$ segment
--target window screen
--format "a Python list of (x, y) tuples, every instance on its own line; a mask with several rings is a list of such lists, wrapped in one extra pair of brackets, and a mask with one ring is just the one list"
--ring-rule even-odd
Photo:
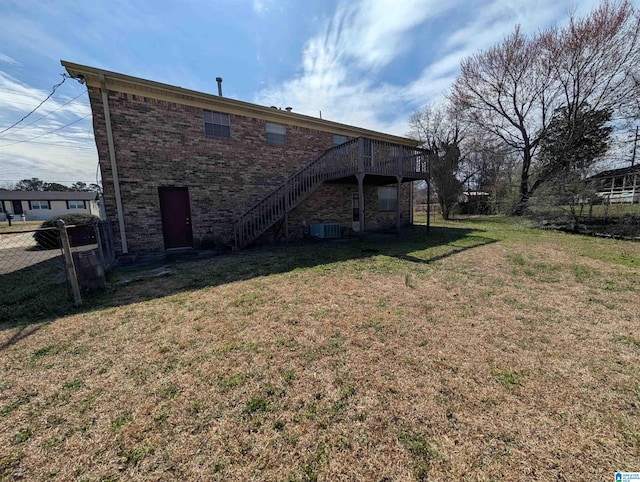
[(277, 145), (285, 145), (286, 141), (286, 127), (285, 125), (268, 122), (266, 122), (266, 139), (268, 144)]
[(378, 188), (378, 211), (395, 211), (397, 208), (397, 188), (394, 186), (383, 186)]
[(205, 135), (211, 137), (230, 138), (230, 118), (229, 114), (204, 110), (204, 117)]

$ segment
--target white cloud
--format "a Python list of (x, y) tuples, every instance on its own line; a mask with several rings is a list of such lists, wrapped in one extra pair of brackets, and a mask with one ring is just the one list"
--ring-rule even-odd
[[(50, 92), (45, 91), (31, 87), (22, 83), (16, 79), (1, 71), (0, 72), (0, 110), (11, 109), (27, 112), (34, 108), (48, 96)], [(35, 118), (54, 111), (59, 115), (69, 114), (77, 116), (82, 116), (92, 113), (85, 99), (81, 97), (76, 101), (63, 106), (69, 100), (59, 96), (58, 92), (64, 90), (64, 86), (61, 86), (55, 95), (46, 102), (37, 112), (31, 115)], [(1, 127), (8, 121), (0, 117), (0, 130), (7, 126)], [(66, 82), (73, 82), (71, 79)], [(30, 116), (29, 121), (33, 120)]]
[[(348, 61), (354, 63), (359, 67), (367, 69), (380, 68), (386, 65), (399, 55), (415, 47), (412, 43), (410, 33), (414, 28), (454, 7), (457, 2), (441, 2), (433, 0), (362, 0), (355, 2), (343, 2), (339, 4), (332, 18), (323, 25), (317, 35), (308, 41), (303, 56), (303, 65), (305, 69), (329, 66), (334, 63)], [(319, 65), (313, 62), (323, 61)]]
[[(478, 5), (461, 2), (437, 2), (429, 0), (371, 0), (340, 3), (331, 19), (327, 20), (306, 43), (301, 54), (299, 74), (275, 87), (267, 88), (255, 95), (255, 101), (266, 105), (293, 106), (295, 111), (316, 116), (321, 109), (324, 117), (340, 122), (402, 135), (408, 131), (407, 119), (410, 112), (446, 93), (455, 80), (462, 59), (494, 44), (513, 31), (516, 24), (521, 24), (523, 31), (531, 34), (553, 25), (566, 23), (568, 10), (561, 1), (542, 0), (533, 4), (527, 0), (494, 0)], [(381, 80), (380, 71), (410, 51), (416, 63), (425, 65), (417, 76), (396, 80), (394, 85)], [(436, 56), (427, 64), (419, 46), (414, 44), (417, 30), (432, 29), (444, 27), (439, 38), (434, 35), (429, 40)], [(585, 15), (592, 8), (583, 6), (578, 14)], [(588, 0), (587, 4), (596, 5), (598, 0)]]
[(7, 55), (0, 52), (0, 62), (6, 63), (12, 65), (17, 66), (21, 65), (21, 64), (11, 57)]
[(253, 0), (252, 4), (252, 8), (255, 14), (263, 14), (269, 11), (268, 2), (267, 0)]
[[(91, 122), (91, 111), (88, 105), (84, 87), (72, 85), (73, 96), (68, 95), (64, 84), (43, 106), (14, 128), (0, 134), (0, 163), (3, 167), (0, 178), (5, 179), (18, 179), (26, 177), (39, 177), (46, 181), (77, 180), (94, 180), (97, 157), (94, 139), (89, 133)], [(38, 105), (50, 92), (28, 86), (0, 70), (0, 131), (8, 127)], [(81, 95), (75, 100), (71, 101), (76, 95)]]
[(317, 34), (308, 40), (302, 53), (300, 74), (276, 88), (266, 89), (256, 95), (256, 101), (266, 105), (293, 106), (295, 111), (316, 116), (322, 111), (324, 117), (345, 123), (402, 134), (406, 131), (406, 100), (417, 95), (405, 86), (396, 86), (379, 81), (376, 76), (378, 70), (391, 62), (402, 53), (414, 48), (411, 32), (427, 20), (442, 14), (454, 6), (454, 2), (434, 2), (427, 0), (396, 1), (392, 0), (370, 0), (339, 4), (333, 17), (322, 25)]

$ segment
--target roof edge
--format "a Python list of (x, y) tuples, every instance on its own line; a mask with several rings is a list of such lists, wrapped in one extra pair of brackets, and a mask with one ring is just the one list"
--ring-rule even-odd
[(156, 97), (178, 103), (186, 103), (207, 108), (217, 108), (235, 113), (296, 126), (304, 127), (356, 137), (360, 136), (414, 147), (418, 147), (420, 142), (409, 138), (393, 135), (288, 111), (277, 109), (234, 99), (201, 92), (106, 70), (61, 60), (61, 64), (73, 78), (82, 79), (89, 87), (101, 87), (100, 76), (104, 76), (107, 87), (111, 90), (142, 94), (151, 97)]

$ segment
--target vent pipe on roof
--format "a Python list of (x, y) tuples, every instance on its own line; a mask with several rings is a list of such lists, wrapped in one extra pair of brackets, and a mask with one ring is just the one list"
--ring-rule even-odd
[(222, 80), (224, 80), (220, 77), (216, 77), (217, 84), (218, 88), (218, 95), (222, 97)]
[(287, 112), (291, 112), (292, 111), (292, 107), (287, 107), (285, 109)]

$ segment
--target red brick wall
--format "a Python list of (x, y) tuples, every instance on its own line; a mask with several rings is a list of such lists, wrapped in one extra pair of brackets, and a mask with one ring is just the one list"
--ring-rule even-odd
[[(302, 237), (305, 230), (308, 230), (309, 223), (335, 222), (340, 224), (343, 232), (349, 232), (352, 228), (352, 219), (353, 195), (359, 192), (356, 184), (324, 184), (315, 193), (290, 212), (289, 217), (289, 232), (292, 237)], [(365, 207), (365, 229), (371, 230), (392, 228), (396, 226), (396, 212), (378, 212), (378, 187), (374, 185), (364, 185)], [(401, 224), (406, 225), (410, 223), (409, 212), (411, 183), (403, 183), (401, 187)]]
[[(274, 146), (266, 143), (265, 121), (231, 114), (231, 139), (210, 138), (204, 135), (203, 109), (135, 95), (109, 91), (109, 102), (129, 253), (163, 251), (164, 247), (158, 192), (160, 186), (188, 187), (191, 207), (193, 236), (196, 247), (215, 243), (231, 243), (233, 239), (233, 220), (240, 211), (266, 194), (296, 170), (314, 159), (332, 144), (332, 133), (287, 125), (286, 146)], [(292, 235), (302, 235), (301, 229), (295, 229), (304, 218), (309, 222), (336, 220), (351, 228), (351, 194), (355, 186), (329, 185), (322, 187), (291, 214)], [(102, 171), (106, 212), (110, 219), (117, 220), (112, 176), (100, 89), (89, 87), (89, 95), (93, 111), (94, 129)], [(394, 213), (374, 213), (377, 203), (377, 189), (367, 188), (368, 227), (381, 224), (391, 214), (391, 224), (395, 223)], [(114, 222), (116, 245), (120, 249), (117, 223)], [(404, 219), (408, 222), (408, 200)]]

